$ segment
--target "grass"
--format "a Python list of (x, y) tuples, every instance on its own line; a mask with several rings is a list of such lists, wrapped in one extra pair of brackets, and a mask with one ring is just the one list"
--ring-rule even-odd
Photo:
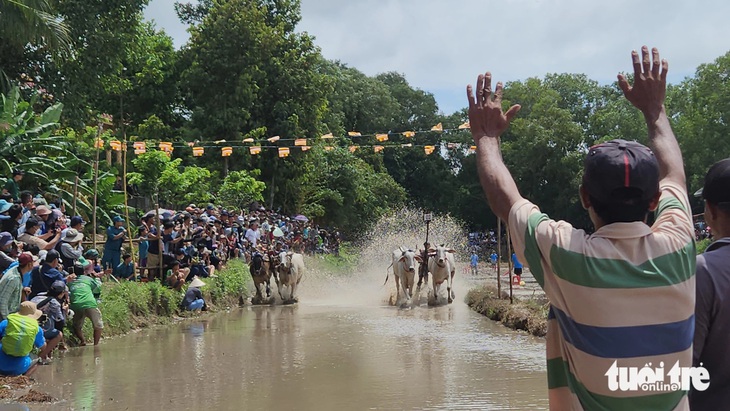
[[(162, 285), (158, 282), (144, 283), (124, 281), (118, 284), (112, 281), (102, 284), (101, 302), (99, 306), (104, 324), (103, 335), (107, 337), (125, 334), (134, 329), (171, 323), (175, 318), (193, 316), (197, 314), (179, 310), (180, 303), (184, 295), (184, 291), (176, 291)], [(227, 268), (216, 273), (218, 277), (203, 279), (207, 286), (200, 288), (210, 309), (214, 311), (242, 305), (247, 293), (245, 284), (250, 277), (246, 264), (240, 260), (228, 261)], [(93, 333), (90, 321), (86, 319), (83, 330), (86, 340), (91, 342)], [(69, 322), (65, 335), (72, 345), (78, 342), (72, 335)]]
[(353, 249), (351, 243), (341, 243), (338, 257), (333, 254), (326, 254), (322, 256), (321, 260), (328, 270), (332, 272), (352, 272), (357, 265), (358, 255)]
[(712, 242), (709, 238), (698, 241), (696, 244), (696, 249), (697, 255), (704, 253), (707, 248)]
[(468, 292), (466, 298), (467, 304), (474, 310), (482, 314), (495, 321), (499, 321), (509, 328), (526, 331), (535, 336), (545, 336), (547, 331), (547, 318), (548, 308), (547, 301), (543, 299), (527, 299), (523, 300), (515, 299), (514, 305), (509, 303), (509, 299), (503, 291), (502, 299), (497, 297), (497, 288), (490, 286), (486, 286), (473, 289)]

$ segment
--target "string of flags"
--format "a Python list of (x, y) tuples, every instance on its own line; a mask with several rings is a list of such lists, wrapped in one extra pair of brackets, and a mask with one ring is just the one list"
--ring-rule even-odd
[[(259, 155), (263, 149), (276, 149), (280, 158), (289, 157), (292, 148), (297, 148), (304, 152), (310, 150), (312, 146), (307, 138), (299, 138), (283, 139), (279, 136), (273, 136), (265, 139), (269, 144), (274, 144), (293, 141), (293, 147), (281, 147), (277, 145), (264, 145), (252, 138), (245, 138), (241, 143), (254, 145), (246, 146), (250, 155)], [(176, 147), (190, 147), (194, 157), (200, 157), (204, 155), (206, 148), (217, 148), (223, 144), (232, 144), (220, 147), (221, 157), (228, 157), (233, 154), (235, 141), (230, 143), (225, 140), (218, 140), (211, 142), (206, 142), (202, 145), (198, 142), (177, 143), (169, 142), (159, 142), (156, 147), (170, 156)], [(414, 131), (407, 131), (392, 133), (379, 133), (364, 135), (357, 131), (349, 131), (347, 135), (350, 139), (372, 137), (379, 143), (389, 142), (391, 136), (400, 135), (407, 139), (413, 139), (417, 134), (426, 133), (446, 133), (465, 130), (469, 129), (469, 123), (466, 122), (451, 130), (444, 128), (442, 123), (438, 123), (428, 130)], [(353, 153), (362, 148), (370, 148), (376, 153), (382, 152), (387, 148), (399, 147), (403, 148), (422, 147), (426, 155), (432, 154), (436, 149), (436, 145), (422, 145), (409, 143), (383, 145), (383, 144), (370, 145), (354, 144), (347, 146), (348, 151)], [(135, 141), (130, 143), (136, 155), (144, 154), (150, 146), (154, 148), (155, 144), (142, 141)], [(112, 140), (108, 142), (110, 150), (117, 151), (126, 150), (127, 146), (119, 140)], [(454, 142), (446, 142), (445, 147), (449, 149), (464, 149), (467, 144)], [(106, 142), (101, 139), (97, 139), (94, 144), (95, 148), (104, 149)], [(321, 140), (331, 140), (337, 138), (331, 132), (320, 136)], [(326, 145), (323, 150), (332, 151), (336, 146)], [(476, 151), (476, 146), (469, 145), (468, 150), (472, 152)]]

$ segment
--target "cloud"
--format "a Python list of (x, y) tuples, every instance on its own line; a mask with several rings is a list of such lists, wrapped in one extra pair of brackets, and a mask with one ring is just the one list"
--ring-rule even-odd
[[(302, 20), (298, 29), (313, 34), (325, 57), (341, 61), (370, 75), (391, 71), (403, 73), (412, 85), (434, 94), (442, 111), (450, 113), (465, 106), (464, 88), (480, 72), (490, 70), (496, 80), (509, 81), (542, 76), (553, 72), (583, 73), (604, 84), (614, 81), (618, 72), (631, 70), (630, 51), (644, 44), (657, 47), (670, 64), (670, 82), (677, 82), (693, 74), (698, 65), (711, 62), (728, 51), (725, 39), (730, 37), (726, 16), (730, 14), (730, 1), (710, 0), (699, 3), (676, 0), (641, 2), (626, 0), (605, 1), (563, 0), (468, 0), (454, 1), (432, 0), (302, 0)], [(145, 13), (151, 16), (175, 38), (178, 46), (188, 37), (174, 15), (172, 0), (153, 0)]]

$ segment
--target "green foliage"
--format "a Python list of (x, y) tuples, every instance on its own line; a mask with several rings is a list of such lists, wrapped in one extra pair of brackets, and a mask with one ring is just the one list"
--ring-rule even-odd
[(225, 207), (236, 209), (241, 209), (246, 207), (253, 201), (263, 201), (262, 194), (266, 186), (264, 183), (255, 179), (261, 174), (257, 169), (250, 172), (244, 171), (235, 171), (228, 174), (224, 180), (218, 192), (218, 203)]
[(69, 28), (65, 22), (57, 16), (53, 1), (45, 0), (5, 0), (0, 3), (0, 14), (3, 23), (0, 27), (0, 37), (3, 42), (22, 49), (29, 45), (37, 47), (47, 46), (53, 51), (68, 52), (70, 47), (71, 41), (69, 34)]
[(696, 249), (697, 255), (703, 254), (710, 245), (711, 243), (712, 245), (712, 240), (708, 238), (706, 238), (696, 243)]
[(149, 151), (134, 158), (132, 162), (135, 168), (136, 172), (130, 172), (127, 176), (129, 184), (133, 184), (137, 186), (140, 193), (147, 196), (153, 196), (157, 191), (163, 173), (171, 163), (170, 157), (162, 151)]
[(212, 304), (220, 306), (231, 305), (237, 304), (242, 296), (246, 294), (246, 284), (251, 277), (247, 265), (240, 259), (228, 261), (226, 269), (216, 273), (217, 277), (204, 279), (206, 286), (201, 289), (205, 296), (210, 296), (209, 300)]
[(211, 172), (204, 168), (196, 166), (191, 166), (185, 167), (181, 173), (180, 168), (181, 159), (177, 159), (168, 163), (159, 178), (160, 196), (161, 201), (173, 208), (182, 208), (183, 205), (193, 202), (201, 202), (206, 203), (213, 200), (211, 193)]

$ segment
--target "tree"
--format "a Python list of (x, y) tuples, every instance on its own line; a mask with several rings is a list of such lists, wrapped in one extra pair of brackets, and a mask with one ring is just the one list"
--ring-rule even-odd
[(175, 209), (181, 209), (187, 204), (200, 202), (207, 203), (213, 200), (211, 192), (211, 186), (212, 176), (210, 171), (204, 168), (196, 166), (190, 166), (184, 167), (181, 173), (180, 168), (181, 159), (175, 159), (167, 164), (160, 177), (160, 196), (161, 202)]
[(256, 179), (259, 174), (258, 169), (251, 172), (243, 171), (235, 171), (228, 174), (225, 178), (218, 191), (218, 200), (219, 204), (225, 207), (233, 209), (245, 209), (252, 201), (263, 201), (262, 194), (266, 184)]

